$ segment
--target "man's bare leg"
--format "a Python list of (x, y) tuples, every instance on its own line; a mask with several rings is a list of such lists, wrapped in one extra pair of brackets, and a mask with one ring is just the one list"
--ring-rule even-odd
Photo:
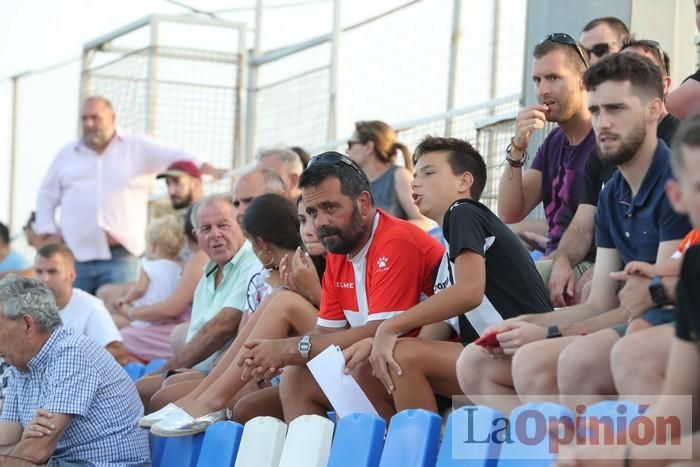
[(393, 400), (397, 412), (411, 408), (421, 408), (438, 413), (438, 409), (434, 393), (450, 396), (462, 393), (457, 380), (456, 363), (464, 347), (460, 343), (439, 341), (428, 341), (421, 339), (406, 338), (398, 341), (394, 351), (394, 357), (402, 370), (402, 375), (398, 375), (392, 371), (391, 375), (394, 385)]
[[(300, 366), (289, 366), (284, 369), (279, 390), (285, 420), (288, 424), (298, 416), (312, 414), (326, 416), (326, 412), (333, 409), (330, 403), (307, 368)], [(367, 396), (381, 417), (388, 421), (395, 412), (391, 398), (380, 381), (373, 376), (370, 364), (366, 361), (360, 364), (353, 370), (352, 374)]]
[(557, 381), (560, 392), (560, 403), (574, 410), (578, 404), (591, 405), (617, 393), (615, 387), (610, 364), (610, 355), (613, 347), (620, 337), (615, 329), (604, 329), (588, 335), (579, 337), (562, 351), (559, 357), (557, 367)]
[(628, 400), (643, 404), (648, 404), (654, 402), (642, 395), (657, 395), (661, 393), (675, 328), (670, 325), (660, 325), (624, 336), (613, 346), (611, 354), (611, 363), (614, 382), (621, 399)]
[(300, 366), (287, 366), (284, 371), (279, 388), (280, 398), (282, 403), (284, 418), (285, 422), (289, 423), (299, 416), (313, 414), (324, 416), (331, 406), (328, 400), (307, 368)]
[(278, 386), (272, 386), (251, 393), (239, 399), (233, 408), (232, 420), (237, 422), (243, 424), (256, 417), (261, 416), (270, 416), (283, 420), (284, 416), (281, 403)]
[(487, 405), (496, 409), (507, 415), (521, 403), (515, 392), (511, 370), (511, 358), (506, 356), (495, 358), (487, 354), (478, 346), (473, 343), (464, 348), (457, 361), (456, 368), (458, 382), (463, 394), (475, 404)]
[(527, 344), (517, 350), (512, 361), (512, 372), (515, 391), (522, 403), (547, 401), (559, 403), (559, 393), (557, 385), (557, 361), (562, 350), (573, 342), (577, 337), (563, 337), (538, 341)]

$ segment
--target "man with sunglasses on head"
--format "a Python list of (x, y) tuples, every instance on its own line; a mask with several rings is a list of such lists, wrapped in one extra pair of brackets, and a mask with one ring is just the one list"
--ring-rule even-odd
[[(576, 281), (573, 267), (588, 255), (593, 244), (594, 236), (594, 218), (599, 195), (603, 187), (616, 170), (614, 166), (602, 163), (596, 150), (587, 161), (585, 171), (585, 185), (583, 196), (569, 227), (563, 235), (554, 258), (548, 286), (553, 305), (558, 307), (575, 304), (586, 299), (585, 294), (577, 293), (592, 276), (589, 271), (584, 277)], [(667, 75), (670, 68), (670, 60), (657, 41), (650, 40), (629, 40), (622, 46), (622, 53), (633, 53), (647, 57), (662, 70), (664, 95), (668, 94), (671, 84), (671, 77)], [(657, 136), (669, 146), (680, 121), (670, 114), (662, 101), (661, 112), (657, 127)]]
[[(575, 39), (565, 33), (553, 33), (548, 35), (535, 47), (532, 76), (538, 102), (521, 110), (516, 119), (516, 132), (506, 150), (506, 167), (501, 178), (498, 197), (498, 213), (505, 223), (516, 223), (522, 221), (539, 203), (543, 202), (549, 237), (545, 252), (545, 259), (552, 256), (579, 203), (583, 189), (583, 175), (586, 162), (595, 145), (595, 136), (592, 130), (590, 113), (587, 108), (587, 96), (582, 81), (582, 77), (588, 66), (584, 53)], [(551, 131), (539, 148), (529, 169), (523, 170), (528, 158), (527, 148), (533, 133), (544, 128), (547, 122), (554, 122), (559, 125)], [(538, 267), (546, 284), (548, 279), (551, 262), (539, 260)], [(590, 263), (581, 263), (579, 273), (583, 273)]]
[(624, 43), (630, 39), (630, 33), (628, 27), (619, 19), (615, 17), (600, 17), (592, 20), (584, 26), (579, 40), (584, 50), (588, 55), (589, 61), (592, 66), (602, 57), (610, 53), (616, 53), (620, 51)]
[[(386, 214), (375, 207), (368, 178), (355, 162), (340, 153), (327, 152), (312, 159), (300, 178), (303, 201), (320, 239), (327, 250), (322, 296), (316, 329), (308, 336), (271, 340), (256, 339), (244, 344), (248, 349), (239, 362), (252, 372), (269, 378), (278, 369), (284, 368), (280, 386), (280, 392), (285, 418), (288, 422), (303, 414), (325, 414), (330, 404), (307, 368), (305, 363), (333, 344), (342, 349), (373, 335), (381, 322), (399, 314), (415, 305), (433, 291), (434, 273), (441, 261), (444, 250), (439, 243), (417, 226)], [(372, 377), (368, 384), (382, 392), (381, 382)], [(406, 335), (415, 336), (418, 330), (410, 330)]]

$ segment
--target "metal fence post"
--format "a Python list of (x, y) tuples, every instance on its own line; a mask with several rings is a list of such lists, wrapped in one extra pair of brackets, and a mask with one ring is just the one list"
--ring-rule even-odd
[(331, 55), (329, 93), (329, 101), (327, 135), (327, 140), (331, 141), (337, 139), (337, 114), (338, 82), (339, 48), (340, 37), (342, 32), (341, 17), (341, 0), (334, 0), (333, 19), (333, 27), (331, 43)]
[(158, 65), (157, 60), (159, 52), (159, 31), (160, 21), (158, 17), (154, 15), (150, 19), (150, 52), (148, 60), (147, 72), (146, 107), (146, 119), (144, 132), (153, 137), (157, 136), (156, 118), (158, 94)]
[(252, 160), (255, 151), (257, 124), (257, 93), (259, 70), (260, 65), (255, 60), (261, 55), (261, 41), (263, 6), (263, 0), (257, 0), (255, 12), (255, 35), (253, 48), (248, 65), (247, 102), (247, 107), (245, 116), (246, 120), (246, 144), (245, 155), (246, 161)]
[[(494, 0), (493, 19), (493, 40), (491, 62), (491, 66), (490, 99), (495, 99), (497, 95), (498, 70), (499, 70), (498, 62), (499, 44), (500, 19), (501, 9), (500, 0)], [(490, 112), (491, 116), (495, 114), (495, 108), (492, 108)]]
[[(462, 0), (453, 0), (452, 29), (450, 45), (450, 53), (448, 75), (447, 100), (446, 109), (448, 112), (454, 109), (456, 96), (456, 89), (458, 77), (459, 59), (462, 34), (461, 16), (462, 8)], [(452, 136), (452, 117), (448, 117), (445, 122), (445, 136)]]
[(243, 26), (239, 31), (238, 67), (236, 75), (235, 110), (233, 134), (233, 145), (232, 167), (237, 168), (242, 167), (248, 160), (248, 156), (246, 152), (246, 128), (245, 113), (243, 109), (246, 99), (245, 91), (246, 85), (246, 69), (248, 65), (248, 53), (246, 45), (246, 31)]
[(12, 84), (12, 102), (11, 125), (11, 136), (9, 186), (8, 227), (11, 233), (16, 230), (15, 215), (16, 172), (18, 148), (18, 110), (20, 94), (20, 79), (25, 73), (11, 76)]

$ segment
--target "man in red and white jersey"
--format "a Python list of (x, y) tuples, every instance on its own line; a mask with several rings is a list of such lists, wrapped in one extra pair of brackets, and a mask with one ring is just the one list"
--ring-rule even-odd
[[(331, 345), (345, 348), (362, 339), (373, 336), (379, 323), (411, 307), (432, 293), (434, 274), (444, 252), (442, 246), (429, 235), (411, 223), (390, 216), (375, 207), (367, 177), (357, 165), (344, 155), (334, 152), (327, 152), (313, 158), (300, 178), (300, 187), (308, 215), (313, 221), (319, 238), (328, 250), (319, 316), (315, 330), (308, 336), (274, 340), (255, 340), (246, 344), (248, 351), (240, 361), (252, 371), (268, 375), (285, 366), (280, 389), (285, 418), (289, 422), (301, 414), (324, 414), (330, 405), (306, 367), (305, 363)], [(416, 335), (419, 330), (414, 330), (406, 335)]]

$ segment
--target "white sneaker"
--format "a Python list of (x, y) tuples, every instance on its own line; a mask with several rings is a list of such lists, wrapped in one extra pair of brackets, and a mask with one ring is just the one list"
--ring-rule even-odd
[(175, 404), (170, 403), (165, 406), (159, 410), (143, 417), (138, 421), (138, 427), (148, 429), (156, 423), (164, 419), (174, 412), (179, 409)]
[(195, 419), (182, 409), (177, 409), (164, 419), (155, 424), (151, 428), (151, 433), (157, 436), (164, 437), (176, 437), (193, 435), (204, 431), (211, 425), (215, 423), (226, 419), (226, 410), (222, 410), (205, 415)]

